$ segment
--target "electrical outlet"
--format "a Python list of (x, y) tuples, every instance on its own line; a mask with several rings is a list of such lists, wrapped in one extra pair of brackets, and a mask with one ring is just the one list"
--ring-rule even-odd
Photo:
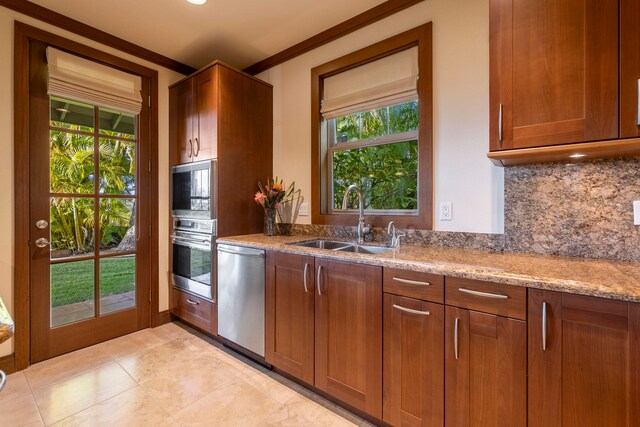
[(309, 214), (309, 205), (306, 201), (305, 203), (301, 203), (299, 212), (299, 216), (308, 216)]
[(440, 205), (440, 220), (445, 221), (451, 221), (452, 219), (452, 202), (441, 202)]
[(633, 201), (634, 217), (634, 225), (640, 225), (640, 201)]

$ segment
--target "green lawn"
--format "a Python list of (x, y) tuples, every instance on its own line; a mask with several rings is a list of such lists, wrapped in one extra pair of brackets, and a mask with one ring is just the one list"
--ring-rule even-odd
[[(90, 260), (51, 265), (51, 306), (56, 307), (82, 301), (94, 299), (94, 260)], [(135, 290), (135, 256), (115, 258), (100, 259), (100, 297), (123, 293)]]

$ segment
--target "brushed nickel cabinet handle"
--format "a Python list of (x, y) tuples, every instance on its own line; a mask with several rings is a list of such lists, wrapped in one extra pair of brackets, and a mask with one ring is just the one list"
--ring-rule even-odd
[(188, 140), (189, 144), (189, 152), (188, 157), (191, 158), (193, 157), (193, 143), (191, 139)]
[(640, 79), (638, 79), (637, 82), (637, 106), (637, 125), (640, 126)]
[(473, 295), (487, 298), (502, 299), (508, 299), (508, 295), (489, 293), (463, 288), (462, 288), (457, 289), (461, 292)]
[(307, 263), (305, 263), (303, 275), (303, 281), (305, 293), (308, 293), (308, 289), (307, 280), (308, 270), (309, 264)]
[(402, 283), (418, 285), (429, 286), (432, 284), (430, 282), (418, 281), (407, 279), (402, 278), (394, 276), (393, 279), (394, 280)]
[(192, 305), (199, 305), (199, 302), (191, 300), (191, 299), (188, 298), (186, 299), (187, 303), (188, 303)]
[(502, 147), (503, 135), (503, 105), (499, 104), (498, 125), (498, 137), (500, 145), (500, 147)]
[(454, 351), (455, 359), (458, 360), (459, 358), (459, 318), (455, 318), (454, 327)]
[(395, 304), (393, 304), (393, 308), (398, 309), (398, 310), (414, 314), (423, 315), (428, 316), (426, 315), (430, 315), (430, 311), (421, 311), (408, 308)]
[(199, 141), (197, 137), (193, 140), (195, 141), (195, 146), (196, 148), (194, 153), (194, 157), (197, 157), (199, 155), (200, 147)]
[(547, 303), (543, 301), (542, 306), (542, 326), (541, 324), (542, 332), (542, 349), (545, 350), (547, 349)]
[(318, 268), (317, 275), (317, 289), (319, 296), (322, 296), (321, 289), (321, 276), (322, 266), (321, 264)]

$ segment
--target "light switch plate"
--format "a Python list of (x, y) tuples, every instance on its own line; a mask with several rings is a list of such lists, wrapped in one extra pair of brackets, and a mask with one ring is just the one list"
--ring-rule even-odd
[(300, 204), (299, 216), (308, 216), (309, 214), (309, 204), (306, 202)]
[(634, 225), (640, 225), (640, 201), (633, 201), (634, 215)]

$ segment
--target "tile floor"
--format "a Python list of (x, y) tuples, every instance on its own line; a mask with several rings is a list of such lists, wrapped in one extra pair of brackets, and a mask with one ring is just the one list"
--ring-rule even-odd
[(0, 426), (192, 426), (337, 426), (370, 425), (360, 418), (286, 379), (220, 346), (179, 323), (172, 323), (153, 329), (148, 329), (33, 365), (27, 369), (9, 376), (6, 388), (0, 394)]

